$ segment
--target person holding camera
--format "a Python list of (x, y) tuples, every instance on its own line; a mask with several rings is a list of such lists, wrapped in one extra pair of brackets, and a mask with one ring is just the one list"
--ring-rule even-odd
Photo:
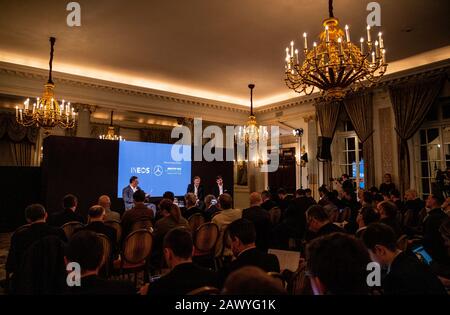
[(204, 200), (205, 206), (204, 216), (206, 221), (209, 222), (216, 213), (220, 211), (216, 205), (217, 205), (217, 200), (215, 196), (211, 194), (209, 195), (207, 195)]

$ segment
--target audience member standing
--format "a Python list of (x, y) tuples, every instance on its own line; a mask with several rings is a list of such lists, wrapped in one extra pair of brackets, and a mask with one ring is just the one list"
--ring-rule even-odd
[(385, 173), (383, 179), (384, 180), (383, 182), (380, 186), (379, 191), (379, 193), (384, 194), (389, 194), (396, 188), (394, 182), (393, 184), (391, 174), (387, 173)]
[(269, 245), (271, 233), (271, 225), (270, 216), (268, 212), (260, 206), (262, 202), (261, 194), (257, 192), (250, 193), (250, 207), (243, 210), (242, 213), (242, 217), (250, 221), (254, 224), (256, 232), (256, 247), (261, 251), (265, 252), (269, 249)]
[(447, 257), (447, 252), (445, 248), (445, 242), (440, 233), (439, 230), (440, 227), (448, 217), (441, 208), (442, 203), (444, 202), (444, 198), (441, 194), (431, 193), (426, 201), (427, 215), (423, 222), (423, 243), (424, 247), (428, 253), (432, 256), (433, 260), (440, 261), (445, 261)]

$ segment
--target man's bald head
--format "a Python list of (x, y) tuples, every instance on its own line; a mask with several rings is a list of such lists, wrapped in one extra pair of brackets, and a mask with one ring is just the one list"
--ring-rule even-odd
[(99, 205), (106, 209), (109, 209), (111, 204), (111, 200), (110, 200), (109, 196), (105, 195), (103, 195), (99, 197), (98, 201), (98, 205)]
[(250, 205), (253, 206), (259, 206), (262, 202), (261, 194), (258, 192), (252, 192), (250, 195)]

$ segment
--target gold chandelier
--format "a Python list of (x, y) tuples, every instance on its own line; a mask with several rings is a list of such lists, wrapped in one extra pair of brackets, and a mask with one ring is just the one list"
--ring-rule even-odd
[(255, 86), (254, 84), (249, 84), (248, 86), (250, 90), (250, 115), (247, 122), (246, 126), (239, 126), (236, 133), (236, 137), (239, 143), (243, 143), (251, 145), (255, 145), (259, 140), (267, 141), (268, 136), (267, 126), (258, 126), (256, 119), (253, 113), (253, 90)]
[(113, 125), (113, 111), (111, 111), (110, 124), (108, 127), (107, 133), (105, 134), (100, 135), (99, 138), (103, 140), (110, 140), (121, 141), (125, 141), (125, 139), (115, 134), (115, 129)]
[(30, 126), (34, 125), (46, 129), (50, 129), (56, 126), (63, 128), (73, 128), (75, 125), (75, 112), (69, 101), (67, 104), (63, 99), (60, 105), (56, 99), (55, 99), (53, 90), (55, 86), (52, 80), (52, 67), (55, 39), (54, 37), (50, 37), (50, 42), (51, 46), (49, 66), (49, 77), (47, 82), (44, 86), (44, 92), (42, 98), (38, 97), (35, 103), (31, 106), (29, 97), (24, 103), (23, 107), (16, 106), (16, 121), (20, 124), (26, 126)]
[(380, 80), (387, 68), (386, 53), (381, 31), (374, 42), (371, 36), (371, 27), (367, 25), (367, 39), (361, 38), (359, 47), (351, 42), (349, 27), (345, 25), (345, 33), (338, 25), (338, 19), (334, 18), (332, 0), (329, 0), (329, 18), (323, 21), (324, 29), (321, 33), (319, 43), (314, 42), (312, 49), (308, 48), (307, 34), (303, 32), (304, 46), (303, 50), (304, 58), (303, 63), (299, 63), (298, 50), (294, 48), (293, 40), (286, 50), (285, 83), (291, 89), (299, 93), (310, 95), (318, 88), (323, 98), (329, 100), (338, 100), (344, 98), (348, 91), (370, 86)]

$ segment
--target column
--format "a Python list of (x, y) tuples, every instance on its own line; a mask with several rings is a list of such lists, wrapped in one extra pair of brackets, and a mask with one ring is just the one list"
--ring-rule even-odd
[(317, 152), (317, 140), (318, 136), (317, 131), (317, 123), (315, 115), (311, 115), (304, 118), (304, 119), (308, 126), (307, 143), (306, 145), (308, 157), (307, 170), (308, 178), (307, 185), (312, 190), (314, 198), (318, 198), (319, 179), (319, 175), (318, 162), (316, 158)]
[(75, 104), (74, 107), (78, 114), (77, 117), (76, 136), (79, 137), (83, 137), (90, 138), (91, 136), (91, 132), (90, 115), (95, 111), (96, 107), (91, 105), (81, 104)]

